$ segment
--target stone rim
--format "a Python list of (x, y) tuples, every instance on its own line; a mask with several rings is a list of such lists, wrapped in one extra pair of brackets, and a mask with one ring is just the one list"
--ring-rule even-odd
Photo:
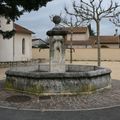
[[(11, 75), (14, 76), (24, 77), (28, 76), (26, 77), (30, 78), (28, 77), (33, 78), (41, 78), (39, 77), (44, 78), (55, 78), (53, 77), (60, 78), (75, 78), (80, 77), (84, 78), (89, 77), (89, 78), (103, 75), (110, 74), (111, 72), (111, 70), (107, 68), (97, 67), (97, 70), (93, 70), (85, 72), (72, 72), (58, 73), (44, 72), (37, 72), (27, 71), (22, 71), (24, 72), (17, 70), (19, 71), (15, 70), (17, 71), (12, 70), (12, 69), (7, 71), (6, 74), (6, 75), (11, 76)], [(32, 72), (32, 74), (30, 73)]]

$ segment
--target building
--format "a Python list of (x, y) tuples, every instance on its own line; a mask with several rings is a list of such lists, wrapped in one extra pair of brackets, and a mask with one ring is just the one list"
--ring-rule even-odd
[[(66, 44), (67, 48), (70, 48), (71, 46), (71, 40), (72, 42), (72, 47), (76, 49), (77, 48), (92, 48), (95, 42), (96, 41), (93, 41), (89, 40), (89, 36), (90, 36), (88, 27), (71, 27), (73, 28), (69, 27), (65, 29), (69, 32), (68, 33), (66, 37)], [(72, 36), (72, 41), (71, 39)]]
[[(88, 27), (75, 27), (71, 28), (67, 28), (65, 29), (69, 32), (68, 33), (66, 37), (66, 44), (67, 48), (71, 48), (71, 46), (76, 49), (79, 48), (97, 48), (97, 36), (90, 36)], [(101, 48), (120, 48), (120, 36), (100, 36), (100, 40)], [(71, 39), (72, 36), (72, 41)]]
[(37, 48), (42, 46), (46, 48), (49, 48), (49, 43), (48, 43), (43, 40), (39, 38), (36, 38), (32, 39), (32, 46), (33, 48)]
[[(118, 36), (100, 36), (100, 42), (101, 48), (120, 48), (120, 37)], [(90, 40), (89, 38), (90, 41), (95, 41), (94, 45), (92, 46), (96, 48), (97, 46), (97, 37), (95, 36), (90, 36)]]
[(4, 36), (0, 35), (0, 62), (4, 62), (17, 61), (26, 61), (31, 59), (32, 57), (32, 36), (33, 32), (32, 31), (27, 29), (22, 26), (19, 25), (12, 22), (11, 21), (8, 25), (7, 22), (7, 21), (4, 17), (0, 17), (0, 29), (4, 31), (9, 31), (13, 29), (14, 28), (16, 32), (14, 36), (12, 38), (8, 39), (3, 39), (3, 37)]

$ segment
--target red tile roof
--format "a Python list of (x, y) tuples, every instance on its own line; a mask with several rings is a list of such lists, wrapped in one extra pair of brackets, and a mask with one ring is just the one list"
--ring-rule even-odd
[[(95, 41), (93, 40), (78, 40), (80, 41), (76, 40), (78, 41), (72, 41), (72, 45), (94, 45)], [(71, 44), (71, 41), (65, 41), (67, 42), (64, 44), (69, 45)]]
[(22, 27), (24, 26), (17, 25), (19, 24), (14, 23), (14, 26), (17, 33), (24, 33), (29, 34), (33, 34), (35, 33), (30, 30), (27, 30), (29, 29)]
[[(120, 40), (118, 36), (100, 36), (100, 43), (103, 44), (118, 44), (120, 41), (118, 40)], [(94, 40), (95, 40), (97, 44), (97, 37), (95, 36), (90, 36), (90, 38), (89, 39), (93, 41)]]
[(87, 27), (71, 27), (73, 28), (69, 27), (66, 27), (66, 31), (67, 29), (68, 33), (71, 33), (71, 29), (73, 33), (75, 34), (79, 34), (82, 33), (80, 34), (85, 33), (87, 32)]
[[(103, 44), (119, 44), (120, 42), (120, 40), (118, 36), (100, 36), (100, 43)], [(91, 36), (90, 35), (89, 40), (80, 40), (72, 41), (72, 45), (92, 45), (97, 44), (97, 36)], [(70, 41), (66, 41), (66, 44), (69, 45), (70, 43)]]

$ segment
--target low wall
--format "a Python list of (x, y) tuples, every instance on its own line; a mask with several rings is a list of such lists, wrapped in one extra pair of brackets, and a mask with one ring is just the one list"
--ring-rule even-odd
[(35, 59), (43, 59), (48, 60), (49, 58), (49, 49), (43, 49), (33, 48), (32, 51), (32, 58)]
[[(90, 60), (92, 61), (93, 60), (97, 60), (97, 49), (93, 48), (86, 48), (88, 49), (82, 48), (84, 49), (80, 48), (82, 49), (77, 49), (73, 50), (73, 55), (72, 53), (73, 57), (73, 60), (79, 61), (80, 60), (87, 60), (85, 61)], [(105, 48), (107, 49), (103, 48), (101, 50), (101, 60), (105, 60), (116, 61), (120, 61), (120, 49), (115, 49)], [(33, 59), (42, 59), (49, 60), (49, 49), (41, 49), (39, 52), (39, 49), (35, 48), (33, 48), (32, 51)], [(70, 50), (68, 49), (66, 49), (66, 60), (70, 60)]]

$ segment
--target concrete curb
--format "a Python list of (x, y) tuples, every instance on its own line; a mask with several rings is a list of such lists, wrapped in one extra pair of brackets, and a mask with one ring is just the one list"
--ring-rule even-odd
[(15, 107), (12, 107), (0, 106), (0, 108), (5, 109), (14, 110), (27, 111), (34, 111), (38, 112), (36, 111), (41, 112), (71, 112), (84, 111), (93, 111), (98, 110), (111, 109), (118, 107), (120, 107), (120, 105), (115, 105), (113, 106), (103, 107), (95, 108), (81, 109), (67, 109), (69, 110), (65, 109), (24, 109), (23, 107), (23, 109)]

